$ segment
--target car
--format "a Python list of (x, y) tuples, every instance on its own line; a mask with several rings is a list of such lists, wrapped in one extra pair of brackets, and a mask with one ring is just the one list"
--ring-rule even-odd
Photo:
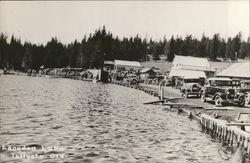
[(245, 104), (250, 104), (250, 80), (243, 80), (241, 81), (240, 82), (240, 88), (236, 90), (238, 91), (236, 92), (240, 92), (245, 94)]
[(200, 79), (198, 78), (187, 78), (187, 77), (183, 79), (180, 89), (180, 91), (182, 95), (183, 96), (187, 98), (190, 96), (188, 95), (197, 95), (195, 96), (200, 97), (200, 92), (202, 88), (202, 86), (200, 84)]
[(138, 85), (139, 83), (139, 79), (136, 77), (132, 76), (132, 77), (127, 78), (127, 82), (131, 85)]
[(203, 102), (210, 101), (214, 101), (216, 106), (222, 106), (226, 104), (236, 104), (239, 106), (244, 106), (245, 104), (245, 94), (242, 92), (238, 91), (238, 89), (233, 83), (235, 82), (231, 79), (227, 78), (209, 78), (207, 82), (203, 88), (201, 92), (201, 99)]

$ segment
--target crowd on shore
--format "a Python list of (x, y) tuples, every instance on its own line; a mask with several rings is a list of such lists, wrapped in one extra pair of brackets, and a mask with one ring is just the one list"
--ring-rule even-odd
[[(48, 76), (62, 78), (68, 78), (87, 79), (100, 79), (101, 71), (96, 69), (91, 70), (93, 69), (72, 68), (40, 68), (39, 70), (33, 69), (28, 69), (24, 71), (15, 71), (10, 69), (4, 68), (3, 70), (3, 74), (7, 74), (12, 75), (18, 74), (22, 72), (22, 74), (27, 74), (27, 76), (40, 76), (38, 77)], [(114, 81), (123, 82), (136, 81), (137, 84), (141, 82), (149, 84), (159, 85), (161, 83), (165, 85), (166, 81), (165, 81), (161, 78), (157, 78), (145, 80), (144, 79), (140, 77), (140, 73), (138, 70), (130, 69), (128, 70), (121, 70), (117, 71), (111, 70), (106, 71), (107, 73), (107, 81), (110, 82)], [(95, 71), (99, 71), (95, 73), (92, 72)]]

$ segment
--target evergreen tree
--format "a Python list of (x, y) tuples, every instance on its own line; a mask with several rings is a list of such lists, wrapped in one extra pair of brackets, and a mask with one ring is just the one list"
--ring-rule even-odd
[(5, 67), (7, 63), (7, 55), (9, 46), (7, 40), (8, 36), (2, 33), (1, 32), (0, 39), (0, 58), (1, 68)]
[(232, 46), (232, 39), (230, 38), (229, 37), (227, 43), (226, 47), (226, 51), (225, 55), (226, 59), (231, 59), (232, 55), (233, 57)]
[(203, 57), (207, 57), (209, 53), (208, 54), (207, 47), (209, 43), (207, 42), (209, 42), (209, 38), (207, 38), (203, 33), (201, 40), (198, 44), (198, 55), (196, 56)]
[(173, 62), (172, 61), (174, 57), (176, 52), (175, 41), (174, 37), (172, 36), (170, 40), (169, 49), (167, 57), (167, 61)]
[(231, 46), (231, 60), (236, 61), (237, 61), (238, 58), (241, 45), (241, 36), (242, 36), (240, 32), (239, 34), (235, 35), (237, 36), (233, 38)]
[(220, 40), (219, 35), (220, 34), (215, 34), (213, 37), (210, 48), (210, 53), (209, 58), (212, 60), (216, 60), (218, 55), (219, 45), (220, 43), (219, 38)]
[(32, 62), (32, 46), (31, 44), (26, 42), (24, 45), (25, 51), (24, 50), (24, 55), (22, 61), (21, 67), (26, 70), (30, 68), (31, 68)]
[(188, 35), (183, 39), (178, 35), (175, 39), (173, 35), (169, 41), (164, 37), (161, 41), (154, 41), (151, 37), (149, 42), (144, 38), (143, 40), (138, 34), (134, 37), (124, 37), (120, 39), (117, 37), (113, 37), (112, 33), (106, 30), (105, 25), (101, 28), (97, 29), (94, 33), (90, 33), (88, 37), (84, 36), (81, 42), (75, 41), (67, 45), (63, 44), (55, 38), (52, 38), (45, 46), (26, 43), (22, 44), (20, 40), (12, 36), (9, 43), (7, 40), (7, 36), (2, 33), (0, 36), (0, 64), (2, 68), (8, 66), (6, 67), (17, 69), (25, 69), (29, 68), (38, 69), (43, 65), (47, 68), (64, 67), (68, 66), (72, 67), (95, 68), (100, 68), (103, 64), (103, 60), (112, 60), (117, 59), (137, 61), (142, 61), (147, 59), (146, 55), (151, 54), (154, 60), (158, 60), (162, 54), (167, 56), (167, 61), (172, 61), (175, 55), (179, 55), (203, 57), (208, 57), (212, 60), (216, 60), (217, 57), (226, 58), (233, 60), (237, 58), (250, 58), (250, 38), (247, 42), (241, 40), (241, 32), (232, 39), (230, 37), (227, 42), (219, 37), (219, 34), (215, 34), (211, 40), (203, 34), (201, 40), (195, 39), (192, 35)]

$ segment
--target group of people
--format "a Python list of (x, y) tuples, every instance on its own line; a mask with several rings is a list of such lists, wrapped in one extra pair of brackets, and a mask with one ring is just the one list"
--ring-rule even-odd
[(84, 79), (93, 79), (94, 76), (92, 72), (88, 71), (84, 71), (83, 73), (82, 71), (81, 77)]
[[(30, 76), (36, 76), (37, 74), (37, 70), (33, 69), (27, 69), (27, 75)], [(41, 72), (39, 73), (38, 71), (39, 74), (43, 72)]]
[(120, 82), (125, 80), (131, 78), (135, 77), (139, 75), (137, 71), (135, 70), (122, 70), (114, 72), (109, 72), (109, 81), (114, 81), (112, 80), (118, 81)]

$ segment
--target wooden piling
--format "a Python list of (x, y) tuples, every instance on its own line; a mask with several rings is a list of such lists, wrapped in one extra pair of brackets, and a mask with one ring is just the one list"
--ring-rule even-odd
[(217, 119), (214, 118), (205, 114), (202, 114), (201, 117), (201, 123), (202, 131), (206, 133), (211, 135), (213, 138), (217, 138), (220, 142), (226, 145), (233, 147), (236, 145), (238, 147), (240, 146), (247, 151), (248, 154), (250, 154), (250, 134), (233, 125), (226, 125), (228, 124), (224, 121)]

